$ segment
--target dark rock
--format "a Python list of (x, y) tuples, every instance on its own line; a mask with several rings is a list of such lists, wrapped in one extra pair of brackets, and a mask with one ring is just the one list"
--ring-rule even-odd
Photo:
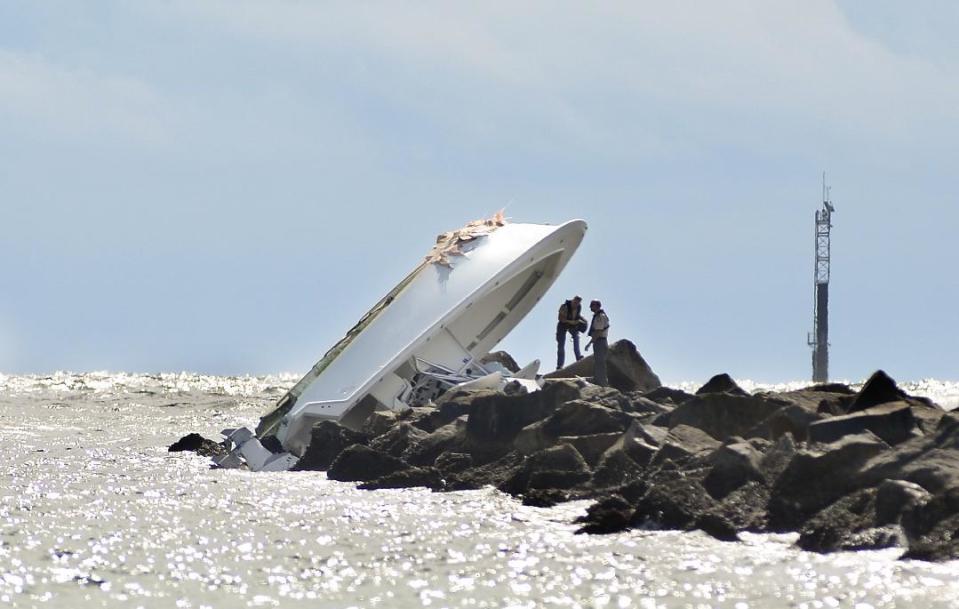
[(785, 434), (778, 439), (771, 447), (764, 451), (763, 457), (760, 465), (760, 469), (766, 480), (772, 481), (777, 479), (786, 468), (797, 451), (795, 442), (790, 434)]
[(718, 504), (712, 508), (714, 512), (729, 521), (736, 530), (742, 530), (758, 532), (767, 530), (767, 519), (766, 508), (770, 495), (770, 490), (767, 484), (759, 481), (750, 481), (726, 495)]
[(713, 537), (719, 540), (728, 542), (739, 541), (737, 530), (731, 522), (722, 516), (714, 513), (707, 513), (699, 516), (694, 523), (694, 528), (701, 530)]
[(624, 409), (625, 411), (645, 415), (656, 415), (671, 412), (675, 406), (672, 404), (665, 404), (657, 402), (643, 396), (630, 398), (628, 409)]
[(745, 441), (722, 446), (715, 451), (708, 459), (713, 465), (703, 482), (703, 486), (711, 496), (717, 499), (722, 499), (730, 493), (750, 481), (764, 481), (760, 466), (763, 455), (750, 444)]
[(586, 481), (591, 477), (591, 472), (585, 461), (575, 448), (568, 444), (562, 444), (531, 455), (513, 475), (497, 488), (514, 496), (522, 494), (529, 488), (549, 488), (566, 489)]
[(448, 452), (465, 452), (463, 448), (466, 441), (466, 416), (464, 415), (411, 444), (402, 454), (402, 458), (413, 465), (424, 466), (433, 465), (442, 454)]
[(709, 512), (715, 503), (697, 480), (683, 477), (664, 477), (651, 482), (647, 493), (641, 498), (631, 519), (631, 524), (638, 525), (650, 520), (665, 529), (690, 529), (701, 516)]
[(900, 521), (902, 514), (928, 502), (932, 495), (919, 485), (903, 480), (884, 480), (878, 487), (875, 501), (876, 525), (896, 524)]
[(664, 428), (651, 425), (645, 425), (638, 421), (633, 421), (626, 433), (629, 437), (641, 440), (649, 445), (659, 447), (664, 443), (669, 434), (669, 430)]
[(796, 441), (807, 441), (809, 425), (821, 419), (822, 415), (814, 411), (810, 411), (797, 404), (789, 403), (774, 412), (768, 417), (743, 435), (748, 438), (760, 438), (774, 441), (786, 434), (790, 434)]
[(507, 383), (503, 388), (503, 394), (510, 396), (517, 395), (521, 395), (529, 393), (529, 390), (526, 385), (523, 384), (516, 380), (514, 380)]
[(434, 490), (442, 490), (444, 486), (440, 473), (436, 468), (430, 467), (423, 468), (411, 466), (385, 475), (368, 482), (359, 485), (358, 488), (365, 490), (393, 489), (402, 488), (425, 487)]
[(369, 446), (374, 449), (388, 454), (395, 457), (400, 457), (407, 451), (415, 447), (426, 438), (429, 434), (425, 431), (414, 426), (408, 422), (403, 422), (399, 423), (387, 432), (377, 437), (370, 441)]
[(683, 424), (679, 424), (670, 429), (662, 445), (653, 457), (650, 464), (657, 465), (669, 460), (680, 465), (694, 459), (705, 457), (720, 446), (721, 443), (700, 429)]
[(354, 444), (341, 452), (331, 464), (326, 476), (331, 480), (368, 482), (408, 468), (408, 464), (401, 460), (388, 454), (360, 444)]
[(530, 489), (522, 496), (522, 504), (526, 506), (548, 508), (569, 500), (569, 494), (565, 491), (557, 489)]
[(871, 488), (858, 491), (840, 499), (814, 515), (803, 525), (797, 545), (806, 551), (829, 552), (846, 549), (852, 535), (873, 527), (875, 523), (875, 503), (876, 489)]
[(887, 479), (904, 480), (918, 484), (935, 495), (950, 487), (959, 487), (959, 413), (948, 413), (942, 419), (938, 427), (933, 433), (903, 442), (892, 450), (876, 456), (864, 468), (863, 477), (869, 485), (876, 485)]
[(889, 402), (899, 401), (909, 397), (900, 390), (894, 380), (882, 370), (877, 370), (865, 383), (848, 408), (849, 413), (856, 412)]
[(605, 452), (624, 435), (621, 433), (612, 432), (614, 433), (600, 433), (587, 435), (569, 436), (560, 436), (557, 443), (566, 443), (572, 445), (582, 456), (586, 462), (591, 467), (597, 465)]
[(626, 431), (633, 421), (631, 416), (621, 411), (597, 405), (581, 400), (574, 400), (564, 404), (555, 412), (545, 420), (544, 428), (546, 432), (555, 436), (568, 435), (582, 435), (617, 432), (621, 433)]
[(507, 351), (497, 351), (489, 353), (481, 358), (480, 358), (479, 363), (483, 365), (494, 362), (499, 364), (511, 372), (514, 373), (518, 372), (520, 368), (513, 357)]
[(797, 451), (783, 472), (774, 483), (769, 504), (769, 525), (775, 530), (793, 530), (799, 527), (811, 516), (823, 508), (849, 493), (866, 485), (859, 474), (865, 463), (880, 452), (889, 449), (887, 445), (868, 431), (858, 435), (846, 436), (833, 444), (819, 445), (814, 449)]
[(515, 476), (523, 467), (528, 457), (517, 451), (512, 451), (493, 461), (469, 468), (462, 471), (448, 474), (446, 487), (450, 490), (470, 490), (490, 486), (500, 487), (503, 483)]
[(373, 411), (368, 417), (361, 428), (361, 432), (371, 439), (382, 435), (391, 430), (396, 423), (399, 417), (398, 413), (394, 411), (384, 410)]
[(604, 534), (614, 533), (625, 530), (629, 527), (630, 519), (634, 509), (624, 498), (617, 495), (613, 495), (604, 498), (593, 504), (587, 510), (587, 514), (577, 518), (574, 522), (584, 524), (575, 533)]
[(184, 436), (169, 446), (168, 452), (194, 452), (201, 456), (210, 458), (224, 456), (228, 453), (227, 448), (223, 445), (206, 438), (197, 433), (191, 433)]
[[(622, 438), (616, 442), (603, 454), (595, 468), (591, 482), (592, 487), (598, 489), (606, 489), (622, 487), (638, 480), (645, 470), (644, 466), (648, 463), (657, 448), (646, 445), (639, 449), (632, 444), (639, 441)], [(647, 452), (645, 458), (640, 455), (643, 449)], [(639, 458), (642, 463), (638, 462), (631, 454)]]
[(785, 401), (768, 397), (759, 397), (726, 393), (707, 393), (695, 397), (674, 409), (669, 416), (669, 426), (673, 427), (679, 424), (683, 424), (698, 428), (721, 442), (732, 435), (746, 437), (750, 430), (765, 420), (771, 415), (789, 403)]
[(368, 438), (365, 434), (348, 429), (333, 421), (327, 420), (315, 424), (311, 430), (311, 440), (307, 449), (293, 469), (301, 471), (323, 471), (328, 470), (335, 459), (345, 449), (356, 444), (368, 444)]
[(669, 406), (678, 405), (693, 397), (693, 395), (681, 390), (662, 386), (652, 390), (642, 393), (642, 397), (657, 403)]
[(947, 561), (959, 558), (959, 488), (949, 488), (903, 514), (902, 525), (908, 537), (909, 547), (903, 558), (933, 561)]
[(844, 436), (856, 434), (868, 430), (891, 446), (899, 444), (915, 436), (916, 425), (911, 406), (903, 401), (885, 403), (857, 411), (851, 414), (831, 417), (811, 423), (808, 428), (808, 437), (810, 442), (831, 443)]
[(546, 383), (540, 391), (518, 396), (490, 395), (480, 396), (473, 400), (467, 421), (467, 440), (475, 457), (479, 454), (489, 454), (495, 457), (509, 451), (518, 433), (527, 425), (546, 418), (558, 409), (564, 403), (580, 397), (581, 385), (575, 381), (560, 380)]
[(448, 475), (466, 470), (474, 465), (471, 455), (466, 453), (448, 452), (444, 452), (435, 459), (434, 467), (444, 475)]
[(750, 394), (738, 386), (732, 378), (726, 373), (722, 373), (714, 376), (696, 391), (695, 395), (699, 396), (714, 393), (726, 393), (739, 396), (749, 396)]
[[(607, 368), (609, 385), (623, 392), (636, 390), (649, 391), (661, 386), (661, 381), (638, 352), (634, 344), (627, 340), (620, 340), (610, 345), (607, 360)], [(564, 378), (591, 377), (593, 373), (594, 358), (591, 354), (581, 360), (562, 369), (545, 375), (545, 378)]]

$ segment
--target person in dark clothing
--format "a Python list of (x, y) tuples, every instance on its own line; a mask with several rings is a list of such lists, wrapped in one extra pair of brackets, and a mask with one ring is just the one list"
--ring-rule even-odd
[(585, 321), (581, 316), (581, 297), (577, 295), (563, 303), (559, 309), (556, 331), (557, 349), (557, 371), (564, 366), (565, 358), (565, 345), (567, 332), (572, 338), (575, 358), (578, 362), (582, 357), (580, 350), (579, 334), (585, 327)]
[(590, 309), (594, 314), (589, 329), (590, 342), (586, 346), (586, 351), (592, 344), (594, 353), (594, 375), (593, 380), (596, 385), (608, 386), (607, 369), (608, 339), (609, 319), (602, 307), (600, 300), (591, 300)]

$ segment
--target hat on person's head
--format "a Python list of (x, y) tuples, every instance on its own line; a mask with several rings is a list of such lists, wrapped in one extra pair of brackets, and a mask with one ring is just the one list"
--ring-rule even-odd
[(595, 300), (595, 299), (590, 302), (590, 307), (592, 307), (594, 305), (601, 308), (602, 306), (601, 302), (599, 300)]

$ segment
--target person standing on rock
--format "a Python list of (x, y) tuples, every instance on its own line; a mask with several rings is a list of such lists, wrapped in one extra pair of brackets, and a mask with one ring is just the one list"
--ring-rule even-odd
[(585, 328), (585, 321), (581, 316), (581, 306), (582, 298), (577, 295), (571, 299), (564, 302), (559, 309), (556, 332), (557, 348), (557, 370), (563, 368), (565, 360), (565, 345), (567, 333), (571, 334), (576, 362), (583, 358), (580, 351), (579, 335)]
[(607, 369), (608, 339), (609, 320), (599, 300), (591, 300), (590, 309), (594, 314), (589, 329), (590, 342), (586, 346), (587, 352), (592, 344), (594, 348), (594, 383), (603, 386), (608, 386)]

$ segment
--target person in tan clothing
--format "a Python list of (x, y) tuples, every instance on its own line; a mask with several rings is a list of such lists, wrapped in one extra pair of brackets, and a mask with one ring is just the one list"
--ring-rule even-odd
[(609, 319), (602, 307), (600, 300), (591, 300), (590, 309), (594, 314), (589, 329), (590, 342), (586, 346), (586, 351), (592, 344), (594, 353), (594, 384), (605, 386), (608, 385), (607, 370), (608, 340)]

